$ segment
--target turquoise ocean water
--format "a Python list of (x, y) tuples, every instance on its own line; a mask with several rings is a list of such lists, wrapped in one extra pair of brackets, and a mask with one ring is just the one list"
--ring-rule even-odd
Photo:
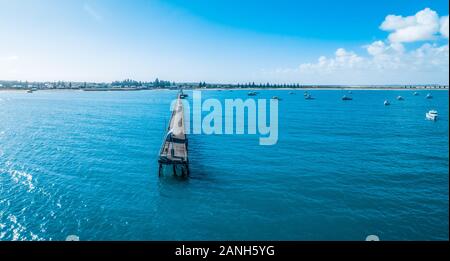
[[(190, 176), (187, 180), (168, 177), (158, 178), (157, 156), (170, 114), (168, 105), (176, 95), (174, 91), (107, 92), (59, 91), (40, 91), (30, 94), (22, 92), (0, 92), (0, 240), (63, 240), (69, 235), (78, 235), (81, 240), (364, 240), (367, 235), (376, 234), (383, 240), (449, 240), (449, 166), (448, 91), (431, 91), (433, 99), (425, 100), (426, 91), (421, 91), (419, 96), (413, 96), (411, 91), (352, 91), (354, 100), (345, 102), (340, 99), (344, 91), (320, 90), (310, 91), (316, 100), (303, 100), (303, 91), (266, 91), (259, 92), (257, 98), (279, 97), (279, 140), (275, 146), (260, 146), (255, 135), (189, 135)], [(203, 98), (247, 98), (247, 91), (211, 91), (202, 92)], [(435, 122), (425, 120), (425, 111), (437, 109), (441, 118)], [(382, 105), (386, 97), (392, 101), (391, 107)], [(404, 101), (394, 100), (397, 95), (405, 97)]]

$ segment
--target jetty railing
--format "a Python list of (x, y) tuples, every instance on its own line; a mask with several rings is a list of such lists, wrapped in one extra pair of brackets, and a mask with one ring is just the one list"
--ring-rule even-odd
[(165, 166), (170, 166), (174, 175), (189, 176), (188, 144), (188, 140), (185, 132), (184, 111), (182, 99), (181, 95), (179, 94), (171, 115), (168, 128), (161, 147), (158, 160), (159, 166), (158, 174), (160, 176), (164, 174)]

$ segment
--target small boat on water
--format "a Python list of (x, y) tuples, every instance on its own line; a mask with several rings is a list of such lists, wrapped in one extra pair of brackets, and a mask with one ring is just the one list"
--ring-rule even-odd
[(384, 103), (385, 106), (391, 105), (390, 104), (389, 100), (385, 100)]
[(179, 97), (182, 99), (186, 98), (187, 96), (188, 98), (188, 94), (186, 94), (181, 90), (180, 89)]
[(352, 97), (345, 95), (342, 97), (342, 100), (346, 101), (347, 100), (352, 100)]
[(33, 93), (33, 90), (29, 89), (31, 90), (27, 90), (27, 93)]
[(305, 100), (314, 100), (314, 99), (310, 94), (306, 94), (308, 95), (305, 95)]
[(431, 99), (434, 97), (430, 94), (432, 93), (429, 93), (426, 95), (426, 99)]
[(273, 96), (272, 99), (277, 100), (282, 100), (277, 96)]
[(414, 96), (418, 96), (420, 94), (418, 92), (414, 92), (413, 94)]
[(294, 94), (294, 92), (290, 91), (292, 92), (289, 92), (290, 95)]
[(304, 95), (305, 97), (309, 95), (310, 94), (306, 91), (305, 90)]
[(405, 99), (401, 96), (397, 96), (397, 98), (395, 99), (399, 100), (403, 100)]
[(431, 110), (427, 112), (426, 115), (426, 119), (434, 121), (436, 121), (438, 117), (438, 112), (435, 110)]
[(253, 91), (249, 92), (248, 91), (248, 96), (256, 96), (257, 93)]

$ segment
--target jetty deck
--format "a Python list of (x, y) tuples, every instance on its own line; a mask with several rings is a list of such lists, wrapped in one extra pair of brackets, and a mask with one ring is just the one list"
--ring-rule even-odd
[(188, 143), (187, 136), (185, 132), (184, 111), (181, 95), (178, 95), (177, 101), (174, 108), (170, 119), (168, 128), (160, 150), (158, 164), (159, 162), (159, 175), (161, 176), (164, 171), (164, 166), (172, 166), (172, 170), (174, 175), (180, 174), (183, 176), (189, 175), (188, 158)]

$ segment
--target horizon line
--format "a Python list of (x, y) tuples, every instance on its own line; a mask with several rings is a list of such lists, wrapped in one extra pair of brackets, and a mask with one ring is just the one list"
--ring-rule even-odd
[(27, 83), (31, 84), (36, 83), (58, 83), (97, 84), (111, 84), (115, 82), (123, 82), (130, 81), (139, 83), (144, 84), (154, 83), (158, 80), (159, 81), (177, 85), (183, 84), (192, 85), (204, 84), (207, 85), (230, 85), (237, 86), (235, 85), (258, 86), (265, 86), (268, 84), (271, 86), (317, 86), (355, 87), (388, 86), (449, 86), (449, 83), (441, 84), (443, 83), (415, 83), (403, 84), (399, 83), (385, 84), (318, 84), (310, 83), (306, 84), (298, 83), (287, 83), (259, 82), (250, 81), (244, 82), (238, 82), (232, 83), (222, 82), (188, 81), (179, 81), (179, 82), (167, 80), (162, 80), (158, 78), (152, 81), (144, 81), (129, 79), (109, 81), (95, 81), (61, 80), (51, 80), (41, 81), (31, 80), (33, 81), (25, 80), (4, 80), (0, 79), (0, 84), (3, 83), (12, 82)]

